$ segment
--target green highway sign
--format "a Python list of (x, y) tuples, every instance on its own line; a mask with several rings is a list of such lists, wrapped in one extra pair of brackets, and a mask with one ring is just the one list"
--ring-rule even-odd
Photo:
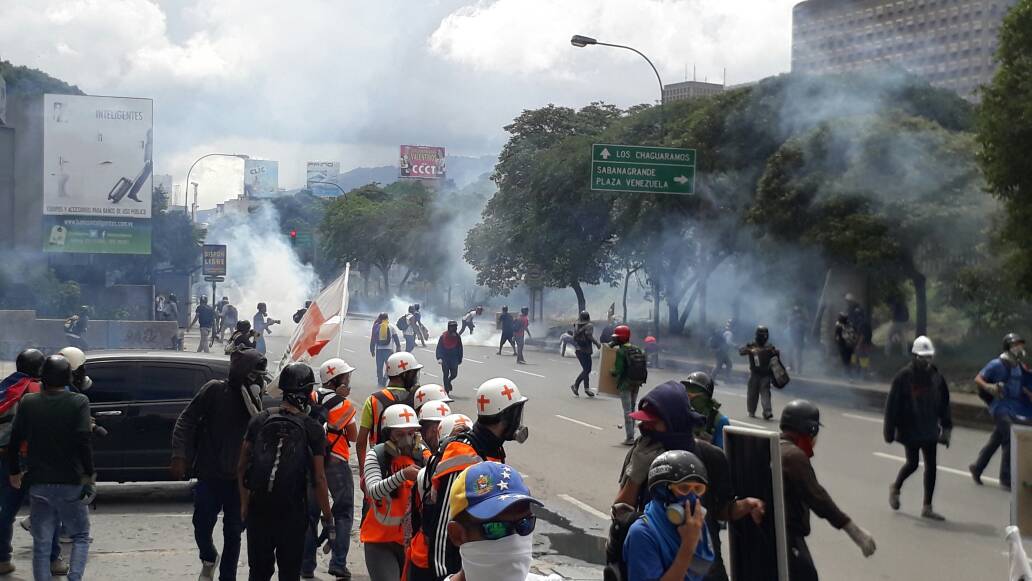
[(605, 144), (593, 144), (592, 149), (591, 180), (590, 190), (669, 194), (694, 194), (696, 160), (696, 150), (691, 149)]

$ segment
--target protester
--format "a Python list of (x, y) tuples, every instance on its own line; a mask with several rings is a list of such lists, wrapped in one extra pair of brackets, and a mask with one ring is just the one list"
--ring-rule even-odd
[(793, 372), (798, 373), (802, 373), (803, 369), (803, 362), (806, 345), (806, 336), (809, 325), (801, 306), (797, 304), (793, 306), (792, 310), (788, 318), (786, 326), (790, 343), (789, 364)]
[[(89, 411), (89, 400), (83, 395), (68, 389), (72, 381), (70, 364), (63, 356), (53, 355), (45, 360), (41, 368), (42, 392), (25, 394), (21, 399), (12, 426), (6, 454), (10, 485), (17, 489), (27, 488), (30, 501), (31, 532), (33, 539), (33, 578), (38, 581), (48, 581), (63, 568), (55, 559), (59, 549), (55, 548), (55, 539), (61, 526), (73, 543), (67, 573), (69, 581), (80, 581), (84, 576), (90, 541), (90, 528), (88, 504), (94, 500), (96, 476), (93, 463), (91, 439), (92, 423)], [(24, 466), (20, 457), (24, 444), (28, 446)]]
[(600, 344), (608, 344), (612, 342), (613, 332), (617, 326), (618, 322), (615, 317), (609, 316), (605, 325), (600, 332), (599, 337)]
[(623, 444), (629, 446), (634, 444), (634, 420), (629, 417), (636, 409), (637, 401), (640, 388), (647, 379), (648, 373), (645, 353), (638, 347), (630, 343), (631, 331), (627, 325), (619, 325), (611, 332), (611, 346), (616, 350), (613, 368), (609, 371), (616, 381), (622, 404), (624, 419), (625, 439)]
[(222, 300), (223, 304), (220, 310), (219, 338), (220, 342), (224, 340), (224, 333), (228, 328), (232, 334), (236, 327), (239, 319), (238, 309), (233, 305), (225, 295)]
[(521, 313), (514, 319), (513, 326), (513, 339), (515, 347), (515, 355), (518, 364), (526, 364), (523, 354), (523, 351), (526, 337), (532, 337), (529, 328), (530, 321), (528, 315), (529, 311), (529, 307), (521, 307)]
[(890, 487), (889, 502), (894, 511), (900, 509), (900, 491), (905, 480), (918, 469), (920, 452), (924, 460), (924, 501), (921, 517), (941, 521), (946, 519), (933, 510), (933, 500), (937, 471), (937, 444), (949, 446), (952, 428), (949, 393), (946, 381), (932, 362), (935, 354), (934, 344), (927, 336), (920, 336), (915, 340), (912, 348), (913, 360), (901, 369), (893, 380), (886, 403), (884, 418), (884, 438), (887, 443), (898, 442), (905, 447), (906, 461), (895, 481)]
[(649, 367), (660, 368), (659, 355), (659, 347), (658, 342), (655, 336), (649, 335), (644, 338), (644, 350), (646, 354), (648, 365)]
[(730, 351), (733, 346), (733, 320), (729, 319), (726, 323), (725, 328), (711, 336), (709, 346), (715, 357), (715, 365), (710, 375), (715, 380), (721, 370), (725, 370), (727, 379), (730, 380), (733, 364), (730, 355)]
[(981, 486), (981, 476), (997, 448), (1002, 448), (999, 477), (1001, 486), (1009, 489), (1011, 485), (1010, 438), (1011, 426), (1015, 423), (1027, 423), (1032, 421), (1032, 404), (1027, 393), (1025, 382), (1029, 374), (1023, 372), (1023, 363), (1025, 359), (1025, 340), (1015, 333), (1008, 333), (1003, 340), (1003, 351), (998, 357), (990, 361), (976, 376), (975, 381), (981, 395), (990, 401), (989, 410), (994, 422), (994, 429), (987, 443), (969, 469), (975, 482)]
[(819, 578), (805, 538), (811, 533), (810, 516), (811, 511), (828, 521), (834, 528), (845, 531), (866, 557), (872, 556), (876, 549), (875, 541), (869, 533), (858, 526), (839, 508), (818, 481), (811, 462), (820, 427), (819, 410), (815, 405), (805, 400), (794, 400), (783, 408), (780, 423), (781, 437), (780, 442), (784, 488), (786, 529), (788, 537), (789, 559), (789, 578), (793, 581), (815, 581)]
[[(39, 393), (41, 389), (40, 378), (42, 367), (46, 358), (39, 350), (30, 348), (19, 353), (15, 360), (16, 371), (0, 382), (0, 449), (8, 449), (13, 423), (20, 400), (28, 393)], [(13, 524), (28, 491), (27, 485), (17, 489), (12, 486), (9, 477), (9, 465), (5, 455), (0, 454), (0, 575), (12, 574), (16, 569), (12, 561)], [(69, 567), (60, 557), (59, 532), (56, 528), (52, 543), (51, 562), (51, 574), (56, 575), (66, 575)]]
[[(202, 564), (200, 577), (201, 581), (214, 579), (217, 566), (221, 581), (235, 580), (240, 548), (240, 536), (243, 529), (237, 473), (242, 442), (249, 423), (262, 409), (261, 396), (268, 379), (266, 357), (255, 349), (242, 349), (231, 354), (229, 374), (227, 380), (213, 380), (203, 385), (178, 418), (173, 431), (170, 473), (175, 480), (183, 480), (189, 475), (198, 479), (193, 491), (194, 508), (193, 519), (194, 535)], [(223, 518), (223, 552), (221, 563), (211, 536), (221, 511)]]
[(332, 547), (336, 539), (334, 520), (331, 510), (324, 467), (326, 437), (322, 426), (308, 414), (315, 378), (312, 369), (305, 363), (292, 363), (282, 369), (277, 385), (284, 395), (280, 406), (260, 412), (248, 424), (242, 447), (237, 471), (240, 490), (240, 510), (246, 524), (248, 549), (249, 577), (250, 581), (270, 581), (277, 567), (279, 581), (295, 581), (300, 579), (308, 517), (307, 504), (309, 485), (323, 515), (322, 523)]
[(481, 315), (483, 311), (483, 306), (478, 306), (470, 310), (462, 317), (462, 327), (459, 332), (460, 337), (468, 328), (471, 336), (475, 328), (475, 317)]
[(88, 330), (89, 322), (89, 306), (83, 305), (78, 308), (77, 312), (64, 320), (64, 331), (68, 344), (79, 348), (84, 351), (88, 351), (88, 346), (85, 340), (85, 336)]
[(838, 316), (834, 331), (834, 337), (840, 359), (843, 366), (844, 374), (847, 379), (852, 380), (854, 376), (853, 363), (853, 354), (859, 339), (857, 331), (850, 322), (847, 313), (842, 312)]
[(724, 427), (731, 425), (728, 417), (720, 412), (721, 404), (714, 398), (715, 384), (708, 374), (702, 371), (697, 371), (690, 374), (682, 382), (689, 397), (692, 409), (704, 418), (704, 423), (696, 427), (695, 432), (696, 437), (712, 444), (718, 448), (723, 449)]
[(507, 306), (503, 306), (499, 318), (499, 322), (502, 333), (497, 354), (501, 355), (503, 346), (508, 343), (512, 346), (514, 355), (516, 354), (516, 347), (514, 337), (514, 319), (510, 313)]
[(404, 350), (410, 353), (414, 350), (416, 341), (416, 334), (418, 328), (414, 311), (414, 305), (409, 305), (406, 314), (399, 318), (397, 326), (403, 333), (405, 344)]
[(167, 321), (178, 321), (179, 317), (179, 313), (177, 296), (173, 293), (170, 293), (167, 299), (163, 304), (161, 314), (161, 319)]
[(244, 320), (236, 323), (235, 329), (225, 347), (225, 354), (230, 355), (234, 352), (244, 349), (255, 349), (259, 337), (258, 333), (251, 329), (251, 325), (250, 321)]
[(456, 332), (458, 325), (456, 321), (448, 321), (447, 331), (440, 336), (436, 349), (436, 358), (442, 369), (442, 376), (445, 390), (450, 393), (453, 387), (452, 383), (457, 376), (459, 366), (462, 362), (463, 356), (463, 346), (460, 334)]
[(200, 340), (197, 348), (197, 352), (209, 352), (209, 342), (215, 319), (215, 311), (208, 303), (207, 297), (203, 295), (199, 297), (199, 304), (195, 310), (195, 314), (191, 322), (187, 326), (188, 331), (195, 323), (199, 325), (200, 335)]
[(904, 296), (898, 295), (889, 299), (889, 306), (892, 318), (884, 347), (884, 352), (886, 356), (890, 355), (893, 351), (900, 352), (905, 355), (907, 351), (907, 342), (904, 338), (905, 329), (910, 317), (910, 313)]
[(449, 578), (453, 581), (460, 579), (467, 581), (562, 581), (558, 575), (541, 576), (529, 572), (533, 558), (533, 531), (537, 525), (531, 506), (542, 506), (541, 502), (535, 499), (514, 467), (499, 462), (483, 462), (469, 467), (458, 474), (448, 492), (450, 509), (448, 517), (447, 533), (450, 543), (458, 548), (462, 564), (460, 573)]
[(258, 335), (255, 348), (262, 354), (266, 354), (266, 349), (265, 334), (271, 334), (271, 326), (281, 322), (268, 316), (266, 303), (260, 302), (257, 306), (257, 311), (253, 318), (252, 325), (252, 329)]
[[(313, 399), (318, 409), (317, 417), (324, 426), (326, 433), (326, 450), (324, 466), (329, 494), (332, 500), (332, 513), (337, 537), (331, 546), (332, 554), (327, 573), (339, 580), (349, 581), (351, 576), (347, 563), (354, 518), (354, 482), (350, 464), (350, 445), (357, 440), (357, 411), (348, 398), (351, 392), (351, 378), (355, 369), (342, 359), (332, 358), (322, 364), (319, 371), (321, 386), (313, 392)], [(309, 499), (309, 519), (302, 565), (302, 578), (314, 578), (317, 549), (318, 504)]]
[(375, 358), (376, 371), (378, 380), (378, 387), (384, 387), (387, 383), (387, 378), (384, 371), (387, 359), (395, 352), (400, 352), (401, 348), (397, 330), (390, 322), (386, 312), (380, 312), (372, 326), (369, 346), (370, 356)]
[[(402, 578), (408, 581), (434, 581), (434, 576), (429, 567), (429, 545), (422, 525), (423, 511), (423, 495), (427, 490), (420, 484), (425, 482), (425, 473), (422, 469), (417, 477), (417, 485), (414, 489), (411, 517), (412, 538), (405, 548), (405, 568)], [(438, 451), (443, 438), (440, 429), (445, 419), (451, 415), (451, 409), (444, 399), (451, 401), (441, 386), (432, 386), (434, 390), (427, 393), (435, 399), (425, 399), (424, 403), (416, 409), (420, 426), (420, 436), (425, 445), (422, 450), (424, 463), (429, 462), (434, 452)], [(417, 391), (417, 402), (419, 399), (419, 391)], [(421, 390), (429, 386), (422, 386)]]
[(747, 410), (749, 417), (755, 418), (758, 400), (762, 402), (763, 420), (770, 420), (774, 417), (771, 399), (771, 359), (781, 353), (769, 341), (769, 330), (764, 326), (758, 326), (756, 329), (754, 342), (749, 343), (739, 350), (739, 355), (748, 356), (750, 373), (747, 389)]
[(293, 320), (295, 324), (299, 324), (304, 317), (313, 302), (310, 300), (306, 300), (302, 308), (298, 309), (292, 316), (292, 320)]
[(413, 311), (416, 334), (416, 338), (420, 341), (421, 347), (426, 348), (426, 341), (429, 336), (428, 330), (421, 322), (421, 316), (420, 303), (413, 304)]
[(590, 315), (586, 310), (579, 315), (574, 334), (575, 353), (581, 366), (581, 371), (571, 386), (571, 390), (575, 396), (579, 398), (579, 387), (583, 381), (585, 394), (590, 398), (594, 397), (595, 393), (590, 387), (590, 377), (592, 366), (592, 360), (593, 346), (601, 349), (601, 344), (594, 336)]
[(391, 355), (386, 362), (386, 371), (388, 378), (387, 386), (369, 396), (364, 403), (360, 418), (359, 431), (356, 447), (358, 457), (360, 482), (364, 482), (364, 464), (368, 449), (381, 442), (381, 422), (385, 410), (393, 404), (412, 405), (413, 393), (419, 386), (419, 370), (423, 367), (411, 353), (401, 351)]
[(396, 581), (401, 579), (405, 561), (406, 531), (406, 520), (411, 521), (410, 510), (414, 485), (420, 467), (424, 464), (423, 445), (418, 436), (420, 426), (416, 412), (409, 405), (395, 404), (384, 410), (382, 422), (383, 440), (366, 452), (364, 476), (365, 489), (369, 499), (369, 508), (362, 521), (360, 539), (364, 548), (366, 564), (371, 581)]
[(574, 333), (574, 329), (566, 329), (560, 337), (560, 356), (565, 359), (565, 354), (569, 345), (574, 345), (575, 349)]
[(80, 349), (70, 346), (61, 349), (58, 354), (64, 357), (69, 363), (72, 373), (72, 381), (69, 387), (74, 391), (85, 394), (92, 386), (92, 380), (87, 376), (85, 367), (86, 357), (84, 352)]

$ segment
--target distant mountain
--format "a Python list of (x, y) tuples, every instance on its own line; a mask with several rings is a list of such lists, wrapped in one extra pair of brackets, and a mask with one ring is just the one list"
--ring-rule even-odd
[[(447, 177), (449, 181), (453, 182), (456, 188), (462, 188), (476, 182), (483, 174), (492, 172), (497, 161), (497, 156), (466, 157), (462, 156), (447, 156)], [(353, 169), (342, 173), (336, 182), (346, 191), (374, 182), (386, 185), (398, 180), (399, 167), (395, 166), (382, 166), (373, 168), (362, 167)]]

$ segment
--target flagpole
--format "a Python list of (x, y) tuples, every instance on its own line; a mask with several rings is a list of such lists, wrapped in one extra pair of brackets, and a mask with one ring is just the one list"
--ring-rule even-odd
[(342, 347), (344, 331), (344, 324), (346, 316), (349, 299), (349, 288), (350, 262), (346, 263), (344, 276), (342, 298), (340, 316), (340, 322), (338, 334), (337, 358), (341, 358), (342, 352)]

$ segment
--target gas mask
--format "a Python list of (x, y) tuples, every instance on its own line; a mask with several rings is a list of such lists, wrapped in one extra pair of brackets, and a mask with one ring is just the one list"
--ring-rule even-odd
[(1011, 346), (1009, 350), (1010, 355), (1017, 361), (1019, 362), (1023, 361), (1026, 355), (1025, 346), (1023, 343), (1018, 343)]
[(411, 392), (416, 390), (419, 386), (418, 379), (419, 381), (419, 370), (411, 370), (403, 374), (402, 377), (405, 389)]
[(260, 393), (264, 393), (265, 388), (269, 380), (269, 374), (263, 369), (255, 369), (246, 375), (246, 383), (254, 390)]
[(392, 439), (396, 447), (401, 450), (409, 450), (414, 447), (416, 440), (416, 434), (404, 434)]
[(686, 520), (686, 510), (685, 506), (687, 503), (690, 514), (694, 514), (697, 509), (701, 495), (705, 493), (706, 485), (696, 482), (687, 482), (674, 485), (683, 488), (679, 491), (675, 491), (672, 487), (667, 488), (661, 499), (665, 505), (666, 516), (670, 523), (677, 526), (683, 525)]
[(486, 540), (463, 543), (459, 548), (465, 578), (469, 581), (526, 581), (532, 563), (533, 533), (523, 536), (514, 533), (499, 540)]
[(922, 370), (926, 370), (930, 368), (932, 363), (932, 358), (925, 356), (915, 356), (914, 362), (916, 368)]
[(529, 437), (529, 431), (527, 427), (522, 424), (523, 411), (524, 405), (518, 405), (510, 408), (504, 412), (507, 423), (507, 428), (502, 440), (509, 441), (514, 441), (521, 444), (527, 441)]
[(92, 381), (89, 376), (86, 375), (85, 370), (85, 366), (80, 366), (79, 368), (73, 371), (72, 378), (72, 384), (77, 392), (84, 393), (92, 387)]
[(310, 390), (306, 391), (297, 391), (283, 392), (283, 401), (297, 408), (301, 411), (307, 414), (311, 408)]

